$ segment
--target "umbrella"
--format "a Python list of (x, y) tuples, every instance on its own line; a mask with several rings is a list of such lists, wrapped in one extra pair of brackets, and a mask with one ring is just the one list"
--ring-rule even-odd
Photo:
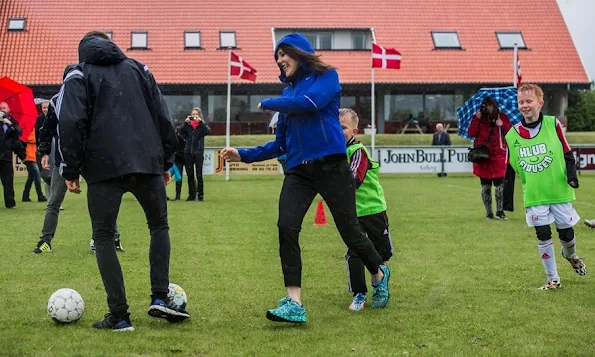
[(504, 113), (508, 116), (512, 126), (521, 121), (522, 117), (520, 111), (518, 110), (517, 93), (517, 87), (503, 87), (501, 88), (482, 88), (476, 93), (460, 107), (457, 109), (458, 129), (458, 135), (472, 141), (474, 140), (467, 133), (472, 119), (481, 106), (482, 102), (485, 97), (491, 96), (498, 103), (499, 111)]
[(19, 126), (22, 130), (21, 141), (25, 141), (33, 128), (34, 128), (38, 114), (33, 95), (32, 89), (14, 81), (8, 77), (0, 78), (0, 102), (5, 102), (9, 105), (10, 109), (9, 115), (18, 121)]

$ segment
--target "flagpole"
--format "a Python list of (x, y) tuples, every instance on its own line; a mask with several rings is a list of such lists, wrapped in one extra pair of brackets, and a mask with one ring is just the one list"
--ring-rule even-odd
[[(375, 71), (372, 65), (371, 76), (371, 126), (372, 130), (371, 143), (371, 153), (372, 159), (376, 160), (375, 147), (375, 118), (376, 114), (375, 105)], [(376, 44), (376, 40), (374, 28), (371, 28), (372, 43)]]
[(371, 73), (371, 126), (372, 130), (371, 139), (371, 151), (372, 159), (376, 160), (375, 149), (375, 94), (375, 72), (374, 68), (372, 68)]
[(513, 85), (516, 89), (518, 85), (517, 80), (518, 82), (518, 72), (517, 74), (518, 68), (518, 44), (516, 43), (514, 43), (513, 62), (514, 63), (513, 68), (514, 68), (513, 73)]
[[(227, 107), (226, 114), (227, 112), (226, 119), (226, 148), (230, 147), (230, 118), (231, 96), (231, 48), (228, 51), (228, 67), (227, 74), (228, 72), (227, 93)], [(225, 160), (225, 178), (228, 182), (230, 178), (230, 171), (229, 162)]]

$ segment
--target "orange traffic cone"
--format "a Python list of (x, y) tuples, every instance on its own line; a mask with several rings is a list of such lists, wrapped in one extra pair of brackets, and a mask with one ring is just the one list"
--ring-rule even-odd
[(321, 199), (318, 203), (314, 224), (314, 226), (328, 226), (328, 223), (326, 218), (325, 209), (322, 201)]

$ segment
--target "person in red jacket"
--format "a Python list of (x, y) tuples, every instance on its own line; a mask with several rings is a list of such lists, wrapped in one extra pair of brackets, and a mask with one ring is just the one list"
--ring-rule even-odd
[(473, 118), (468, 131), (469, 136), (474, 138), (474, 147), (486, 145), (489, 150), (489, 159), (483, 162), (473, 163), (473, 171), (474, 175), (480, 178), (482, 189), (482, 198), (486, 211), (486, 216), (489, 220), (494, 218), (492, 207), (492, 195), (491, 190), (492, 184), (495, 188), (496, 206), (496, 218), (501, 219), (507, 219), (503, 210), (503, 200), (504, 178), (506, 173), (507, 161), (507, 147), (504, 138), (507, 133), (512, 127), (507, 115), (499, 112), (498, 105), (495, 99), (491, 97), (486, 97), (483, 101), (481, 107)]

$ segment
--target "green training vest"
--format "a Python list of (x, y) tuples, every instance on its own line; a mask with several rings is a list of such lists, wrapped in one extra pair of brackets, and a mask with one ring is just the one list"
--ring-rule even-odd
[(385, 201), (383, 189), (379, 183), (378, 176), (379, 166), (378, 162), (373, 161), (365, 147), (360, 143), (355, 143), (347, 146), (347, 154), (349, 163), (351, 163), (353, 154), (359, 149), (361, 148), (367, 157), (369, 163), (365, 178), (360, 186), (356, 191), (356, 206), (357, 216), (360, 217), (374, 214), (386, 211), (387, 207)]
[(524, 207), (571, 202), (576, 199), (574, 189), (567, 182), (566, 167), (562, 144), (556, 132), (556, 119), (552, 116), (543, 116), (540, 131), (533, 139), (522, 138), (514, 128), (508, 132), (505, 138), (508, 145), (510, 164), (522, 179)]

